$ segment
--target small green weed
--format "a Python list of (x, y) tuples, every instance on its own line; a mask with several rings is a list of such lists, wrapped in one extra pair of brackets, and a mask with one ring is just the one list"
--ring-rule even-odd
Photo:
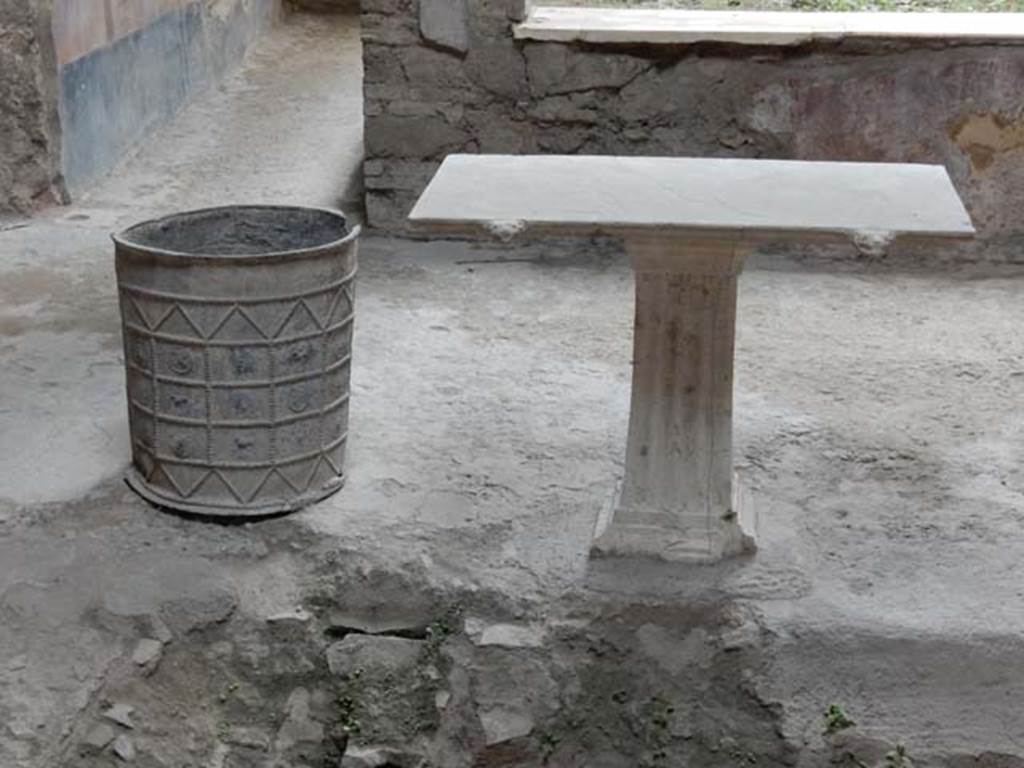
[(447, 638), (456, 632), (460, 627), (463, 610), (462, 605), (456, 604), (450, 607), (439, 617), (427, 627), (426, 647), (425, 651), (427, 656), (432, 658), (439, 655), (441, 647)]
[(911, 768), (911, 762), (904, 745), (898, 744), (895, 749), (886, 754), (885, 759), (885, 764), (886, 768)]
[(539, 737), (539, 749), (543, 761), (546, 762), (551, 758), (557, 749), (561, 741), (561, 737), (557, 734), (552, 732), (542, 732)]
[(824, 714), (826, 731), (828, 733), (834, 733), (856, 725), (856, 722), (849, 717), (841, 706), (837, 704), (831, 704)]
[(336, 701), (338, 712), (338, 723), (342, 731), (350, 736), (357, 736), (362, 730), (362, 726), (358, 718), (359, 708), (359, 694), (361, 687), (362, 670), (358, 669), (344, 679), (343, 686), (337, 697)]
[(667, 747), (670, 740), (669, 726), (676, 709), (671, 702), (658, 696), (653, 696), (646, 706), (648, 719), (648, 742), (652, 749), (652, 759), (655, 764), (663, 764), (668, 758), (668, 752)]
[(239, 682), (231, 682), (222, 692), (218, 698), (221, 703), (225, 703), (229, 697), (239, 690), (240, 686)]

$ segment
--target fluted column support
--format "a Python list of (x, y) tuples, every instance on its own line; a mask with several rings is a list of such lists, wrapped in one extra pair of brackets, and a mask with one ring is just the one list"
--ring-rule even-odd
[(668, 560), (709, 561), (753, 550), (753, 522), (735, 482), (732, 460), (733, 372), (737, 283), (747, 249), (737, 240), (644, 235), (626, 239), (635, 274), (636, 291), (632, 396), (624, 476), (614, 504), (600, 518), (593, 547), (594, 555), (644, 555)]

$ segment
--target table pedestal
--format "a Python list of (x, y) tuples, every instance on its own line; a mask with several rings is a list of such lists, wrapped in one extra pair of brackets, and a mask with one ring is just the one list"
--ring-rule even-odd
[(733, 472), (732, 457), (733, 369), (737, 281), (746, 252), (740, 243), (731, 240), (638, 236), (626, 239), (636, 278), (634, 366), (625, 473), (616, 501), (600, 517), (592, 550), (593, 555), (641, 555), (676, 561), (711, 561), (754, 549), (752, 511), (741, 503)]

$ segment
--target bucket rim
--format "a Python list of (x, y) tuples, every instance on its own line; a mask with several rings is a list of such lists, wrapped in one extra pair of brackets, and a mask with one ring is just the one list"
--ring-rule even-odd
[[(138, 253), (178, 259), (243, 262), (269, 260), (312, 255), (333, 250), (357, 240), (361, 232), (361, 225), (350, 226), (348, 218), (341, 210), (325, 206), (266, 204), (233, 204), (200, 208), (176, 212), (138, 222), (120, 231), (110, 235), (116, 246)], [(251, 210), (310, 211), (328, 214), (341, 219), (347, 233), (343, 237), (309, 247), (272, 251), (261, 253), (215, 254), (198, 251), (188, 252), (145, 245), (130, 239), (130, 233), (141, 228), (184, 216), (211, 213), (230, 210)]]

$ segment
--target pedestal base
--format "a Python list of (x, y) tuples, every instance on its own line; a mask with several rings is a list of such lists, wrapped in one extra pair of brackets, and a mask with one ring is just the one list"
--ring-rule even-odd
[[(757, 546), (758, 516), (751, 498), (738, 474), (734, 474), (731, 512), (725, 520), (715, 521), (711, 526), (695, 524), (687, 528), (676, 525), (666, 525), (660, 513), (645, 514), (620, 508), (621, 484), (598, 517), (590, 553), (590, 557), (644, 557), (672, 562), (711, 563), (730, 556), (756, 553)], [(650, 517), (650, 523), (635, 522), (641, 517)]]

